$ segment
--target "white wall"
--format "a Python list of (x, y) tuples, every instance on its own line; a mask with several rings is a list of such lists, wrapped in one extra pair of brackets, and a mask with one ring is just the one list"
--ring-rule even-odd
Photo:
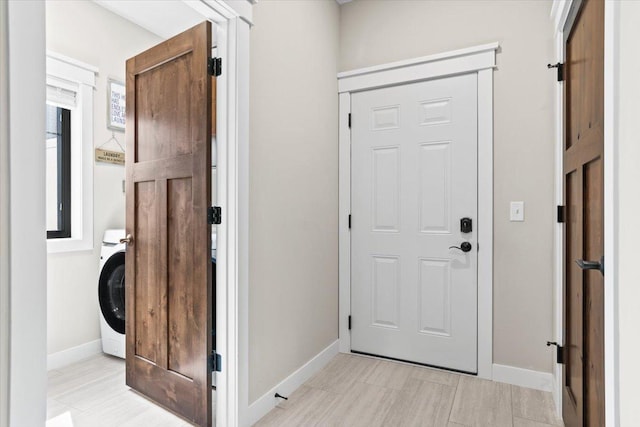
[[(3, 396), (1, 423), (8, 421), (9, 426), (43, 426), (46, 415), (46, 368), (45, 351), (46, 329), (45, 317), (46, 307), (46, 265), (44, 169), (45, 159), (43, 148), (45, 88), (43, 73), (45, 66), (44, 3), (36, 1), (8, 2), (8, 27), (2, 26), (2, 43), (8, 43), (8, 61), (9, 91), (2, 94), (3, 113), (8, 112), (8, 138), (3, 122), (2, 147), (0, 154), (0, 203), (0, 239), (0, 257), (3, 271), (0, 280), (4, 296), (9, 296), (8, 306), (3, 301), (3, 334), (9, 331), (8, 359), (2, 364), (9, 367), (8, 384), (1, 385), (9, 390)], [(33, 104), (44, 106), (34, 110)], [(6, 58), (3, 54), (2, 64), (6, 65)], [(7, 341), (3, 339), (2, 346), (7, 346)], [(8, 398), (8, 410), (5, 405)]]
[(616, 86), (617, 100), (616, 104), (617, 116), (616, 130), (617, 134), (617, 164), (618, 200), (617, 206), (618, 218), (617, 267), (619, 339), (619, 391), (620, 425), (624, 427), (640, 426), (640, 411), (638, 407), (640, 400), (640, 363), (640, 339), (638, 333), (640, 326), (640, 311), (638, 307), (640, 299), (640, 271), (637, 266), (640, 255), (640, 230), (637, 225), (640, 213), (640, 110), (639, 106), (640, 94), (640, 56), (638, 52), (637, 44), (640, 39), (640, 2), (620, 2), (618, 31), (619, 49), (616, 53), (617, 63)]
[(337, 74), (339, 8), (334, 0), (318, 1), (267, 1), (255, 3), (253, 10), (255, 27), (251, 30), (250, 104), (249, 333), (249, 403), (254, 401), (338, 338), (338, 119)]
[[(102, 163), (94, 163), (94, 248), (90, 251), (49, 254), (47, 279), (48, 297), (48, 354), (59, 352), (100, 338), (97, 295), (98, 264), (102, 238), (105, 228), (124, 228), (125, 200), (121, 185), (124, 178), (124, 167)], [(100, 146), (111, 137), (111, 130), (107, 129), (107, 78), (114, 78), (124, 82), (125, 60), (157, 43), (162, 39), (89, 1), (51, 1), (46, 3), (47, 49), (98, 67), (94, 97), (94, 147)], [(124, 132), (115, 132), (115, 136), (124, 147)], [(112, 142), (103, 148), (117, 150), (117, 145)]]
[[(405, 59), (496, 41), (500, 42), (494, 79), (494, 363), (547, 372), (552, 372), (553, 352), (545, 346), (545, 341), (553, 336), (552, 324), (554, 187), (554, 148), (553, 109), (555, 74), (545, 68), (553, 58), (553, 29), (549, 16), (551, 4), (548, 0), (538, 1), (367, 1), (357, 0), (341, 6), (340, 41), (340, 71)], [(509, 201), (525, 201), (525, 222), (509, 222)]]

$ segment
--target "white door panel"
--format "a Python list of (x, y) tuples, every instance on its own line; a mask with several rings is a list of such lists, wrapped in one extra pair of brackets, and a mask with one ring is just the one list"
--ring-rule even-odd
[[(477, 76), (472, 74), (352, 94), (352, 350), (469, 372), (477, 372)], [(472, 233), (461, 233), (460, 218), (472, 218), (474, 227)], [(466, 253), (450, 247), (466, 241), (472, 243), (472, 250)]]

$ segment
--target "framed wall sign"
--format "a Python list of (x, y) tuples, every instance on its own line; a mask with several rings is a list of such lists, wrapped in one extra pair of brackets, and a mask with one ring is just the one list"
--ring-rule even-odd
[(125, 127), (125, 120), (126, 114), (125, 110), (126, 100), (126, 95), (125, 84), (116, 80), (110, 79), (108, 81), (108, 109), (107, 128), (114, 130), (124, 131)]

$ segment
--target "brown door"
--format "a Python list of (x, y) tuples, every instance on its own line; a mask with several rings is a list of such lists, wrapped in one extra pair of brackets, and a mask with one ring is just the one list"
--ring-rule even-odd
[(603, 225), (604, 208), (603, 192), (604, 44), (604, 0), (584, 0), (574, 9), (566, 33), (566, 82), (564, 174), (565, 202), (567, 210), (565, 260), (565, 357), (563, 399), (563, 417), (567, 427), (580, 426), (604, 426), (604, 269), (598, 270), (604, 262)]
[(135, 390), (175, 413), (200, 426), (210, 426), (212, 422), (211, 393), (211, 377), (207, 361), (212, 348), (210, 230), (207, 219), (207, 210), (211, 196), (211, 78), (207, 72), (207, 59), (211, 50), (211, 23), (205, 22), (128, 60), (126, 66), (126, 118), (126, 229), (130, 239), (126, 253), (126, 383)]

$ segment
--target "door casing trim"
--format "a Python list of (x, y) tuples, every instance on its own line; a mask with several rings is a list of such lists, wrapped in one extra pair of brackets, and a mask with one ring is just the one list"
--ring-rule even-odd
[[(618, 386), (618, 372), (617, 357), (618, 353), (617, 276), (617, 258), (616, 254), (617, 234), (617, 213), (616, 194), (617, 184), (615, 175), (617, 152), (615, 146), (616, 131), (615, 127), (616, 119), (615, 101), (616, 97), (616, 83), (615, 79), (618, 41), (615, 29), (619, 21), (619, 3), (605, 1), (604, 47), (604, 249), (606, 256), (607, 271), (604, 278), (605, 294), (604, 310), (605, 332), (605, 418), (607, 426), (619, 427)], [(564, 298), (564, 241), (563, 224), (556, 224), (554, 230), (554, 340), (564, 344), (564, 322), (563, 318)], [(564, 125), (564, 83), (560, 82), (556, 87), (555, 102), (555, 199), (558, 206), (564, 203), (563, 165)], [(557, 62), (565, 62), (564, 28), (575, 0), (555, 0), (552, 6), (551, 17), (554, 24), (554, 30)], [(555, 382), (553, 392), (558, 416), (562, 418), (562, 365), (557, 364), (554, 369)]]
[(348, 326), (351, 303), (351, 248), (349, 222), (351, 206), (351, 135), (348, 116), (351, 112), (351, 94), (360, 91), (421, 81), (466, 73), (477, 75), (478, 83), (478, 288), (478, 346), (477, 350), (478, 378), (493, 379), (493, 162), (493, 70), (496, 66), (495, 56), (499, 46), (497, 42), (419, 58), (339, 73), (338, 78), (339, 106), (339, 338), (340, 352), (347, 353), (351, 351), (351, 341)]

